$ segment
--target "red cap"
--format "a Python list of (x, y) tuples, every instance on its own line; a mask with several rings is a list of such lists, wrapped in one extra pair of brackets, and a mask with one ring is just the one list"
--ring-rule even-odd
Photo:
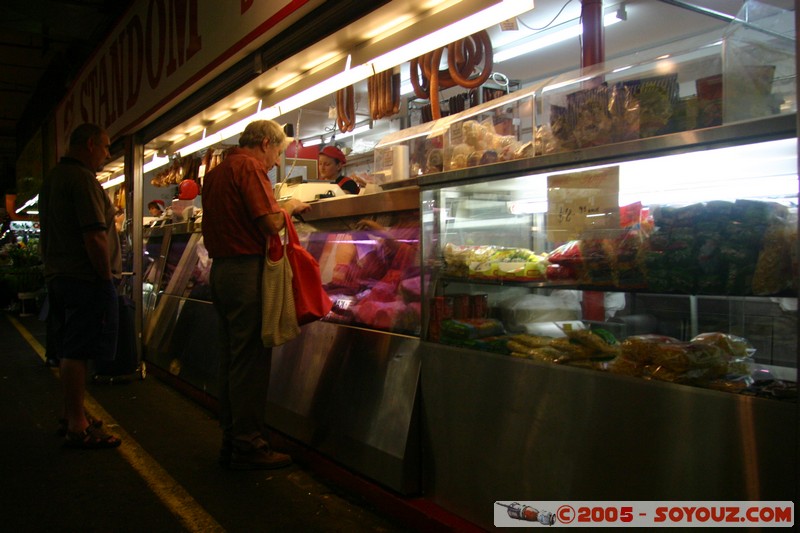
[(199, 187), (196, 181), (190, 179), (186, 179), (181, 181), (179, 185), (179, 191), (178, 200), (192, 200), (198, 196), (199, 192)]
[(153, 201), (159, 205), (162, 210), (165, 208), (165, 202), (162, 200), (158, 199)]
[(334, 146), (326, 146), (320, 153), (321, 155), (325, 155), (337, 161), (342, 164), (346, 164), (346, 157), (344, 153), (340, 150)]

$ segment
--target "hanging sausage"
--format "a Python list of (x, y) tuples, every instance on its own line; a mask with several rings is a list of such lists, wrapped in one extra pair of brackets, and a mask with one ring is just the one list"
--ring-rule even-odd
[[(488, 33), (483, 30), (466, 38), (458, 40), (445, 47), (437, 49), (412, 60), (410, 64), (411, 82), (417, 98), (430, 100), (433, 119), (442, 118), (438, 94), (440, 90), (456, 86), (472, 89), (484, 84), (493, 70), (493, 51)], [(445, 51), (447, 52), (447, 69), (440, 70), (441, 59)]]
[(368, 94), (370, 111), (370, 115), (373, 120), (388, 117), (398, 113), (400, 106), (400, 73), (395, 73), (391, 70), (386, 70), (368, 78)]
[(336, 102), (337, 124), (338, 129), (343, 133), (347, 133), (355, 128), (356, 117), (355, 112), (355, 106), (354, 87), (351, 85), (336, 92)]

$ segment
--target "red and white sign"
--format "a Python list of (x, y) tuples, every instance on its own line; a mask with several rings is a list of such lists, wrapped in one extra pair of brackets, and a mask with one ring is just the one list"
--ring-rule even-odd
[(167, 110), (193, 89), (263, 44), (319, 2), (307, 0), (262, 1), (248, 0), (150, 0), (135, 3), (84, 67), (71, 89), (56, 110), (56, 146), (58, 155), (63, 153), (68, 136), (74, 127), (85, 122), (94, 122), (104, 127), (112, 138), (128, 133)]

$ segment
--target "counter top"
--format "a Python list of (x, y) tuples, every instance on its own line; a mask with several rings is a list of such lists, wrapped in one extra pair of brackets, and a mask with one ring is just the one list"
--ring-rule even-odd
[(311, 202), (311, 210), (302, 215), (303, 220), (312, 221), (349, 216), (359, 216), (377, 213), (392, 212), (419, 209), (420, 205), (420, 191), (418, 187), (414, 186), (368, 194), (350, 195)]

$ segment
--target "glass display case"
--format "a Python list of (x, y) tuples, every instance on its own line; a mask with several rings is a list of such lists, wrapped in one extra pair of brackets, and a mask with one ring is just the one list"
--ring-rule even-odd
[(443, 169), (447, 171), (486, 165), (499, 162), (532, 157), (534, 153), (532, 133), (534, 129), (534, 95), (541, 86), (535, 85), (522, 90), (508, 94), (438, 121), (432, 131), (432, 135), (441, 134), (443, 138)]
[(407, 184), (409, 179), (413, 179), (422, 174), (442, 171), (442, 158), (435, 155), (430, 157), (431, 151), (437, 149), (441, 152), (442, 142), (441, 137), (437, 138), (430, 137), (434, 122), (428, 122), (384, 136), (374, 149), (374, 164), (373, 171), (378, 185), (388, 185), (394, 182), (398, 185)]
[(158, 225), (146, 229), (144, 246), (143, 307), (143, 330), (142, 339), (147, 361), (176, 377), (200, 391), (214, 396), (217, 392), (217, 355), (215, 350), (207, 348), (216, 344), (217, 318), (211, 303), (209, 280), (211, 263), (202, 241), (202, 235), (193, 222), (174, 223), (163, 219)]
[[(302, 243), (319, 262), (323, 285), (334, 305), (325, 322), (418, 337), (421, 329), (419, 234), (419, 191), (416, 187), (361, 197), (334, 199), (312, 202), (313, 210), (294, 222)], [(149, 361), (211, 394), (215, 394), (216, 354), (204, 348), (216, 342), (216, 319), (211, 302), (209, 283), (211, 261), (204, 246), (201, 231), (202, 217), (182, 222), (164, 219), (146, 230), (144, 248), (144, 320), (143, 339)]]
[[(609, 147), (606, 161), (579, 164), (554, 157), (541, 157), (542, 168), (497, 167), (496, 174), (482, 178), (423, 188), (423, 249), (425, 284), (425, 340), (493, 353), (632, 376), (781, 399), (795, 399), (797, 328), (797, 145), (795, 136), (770, 140), (740, 140), (753, 125), (714, 132), (715, 143), (683, 143), (680, 149), (622, 159)], [(664, 142), (667, 137), (650, 142), (649, 150)]]
[(483, 504), (501, 494), (524, 494), (528, 500), (626, 500), (790, 499), (796, 488), (796, 442), (786, 431), (797, 424), (797, 140), (794, 114), (541, 155), (526, 159), (420, 177), (422, 209), (423, 312), (421, 390), (428, 461), (425, 492), (432, 501), (489, 528), (493, 520)]
[[(732, 25), (721, 42), (684, 42), (684, 48), (618, 59), (559, 76), (437, 122), (429, 134), (443, 134), (443, 172), (421, 177), (423, 216), (424, 340), (465, 348), (643, 378), (776, 398), (795, 398), (797, 281), (797, 165), (794, 51), (785, 38), (787, 21), (755, 17), (747, 26)], [(521, 148), (508, 157), (483, 158), (505, 141)], [(754, 46), (744, 59), (739, 52), (747, 44)]]

